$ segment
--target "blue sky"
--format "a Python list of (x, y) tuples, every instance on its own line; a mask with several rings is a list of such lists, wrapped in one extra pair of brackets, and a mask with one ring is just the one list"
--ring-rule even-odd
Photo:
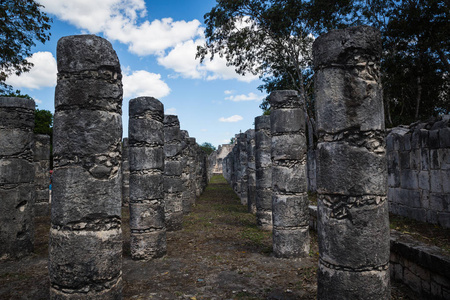
[(19, 77), (13, 76), (6, 82), (35, 98), (39, 109), (46, 109), (54, 112), (54, 93), (56, 82), (56, 46), (59, 38), (70, 35), (91, 33), (105, 38), (111, 42), (118, 55), (122, 69), (124, 89), (123, 114), (124, 137), (128, 136), (128, 103), (130, 99), (140, 96), (152, 96), (160, 100), (164, 105), (166, 114), (175, 114), (179, 117), (182, 129), (188, 130), (190, 136), (196, 138), (198, 143), (209, 142), (216, 146), (228, 142), (235, 134), (253, 127), (254, 118), (262, 113), (258, 106), (265, 95), (256, 89), (261, 83), (257, 76), (249, 75), (244, 77), (235, 73), (232, 67), (226, 67), (224, 59), (217, 59), (200, 64), (195, 58), (196, 45), (204, 43), (204, 32), (203, 16), (216, 4), (215, 0), (74, 0), (67, 1), (55, 0), (37, 0), (46, 7), (42, 9), (53, 18), (50, 41), (43, 45), (39, 44), (32, 50), (33, 54), (30, 59), (35, 65), (32, 71)]

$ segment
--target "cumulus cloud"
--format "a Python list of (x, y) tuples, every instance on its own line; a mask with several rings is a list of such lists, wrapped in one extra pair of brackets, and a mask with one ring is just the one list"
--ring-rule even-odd
[(156, 55), (159, 64), (176, 72), (175, 78), (178, 74), (185, 78), (212, 80), (221, 79), (236, 79), (240, 81), (249, 82), (259, 78), (251, 74), (244, 76), (238, 75), (233, 68), (226, 65), (226, 59), (216, 56), (212, 62), (208, 59), (201, 64), (195, 57), (197, 46), (204, 44), (204, 29), (199, 21), (195, 19), (190, 21), (175, 21), (170, 18), (157, 19), (152, 21), (142, 19), (147, 15), (145, 0), (73, 0), (69, 1), (39, 0), (40, 4), (44, 5), (44, 11), (55, 15), (60, 19), (66, 21), (84, 31), (95, 34), (103, 33), (105, 37), (111, 40), (115, 40), (128, 45), (129, 51), (140, 56), (151, 55)]
[(165, 114), (168, 115), (177, 115), (176, 108), (169, 108), (165, 110)]
[(257, 76), (250, 74), (244, 76), (237, 74), (232, 66), (227, 66), (226, 59), (218, 56), (215, 56), (214, 60), (207, 59), (202, 63), (197, 59), (195, 58), (198, 46), (203, 45), (205, 41), (202, 37), (196, 40), (189, 40), (178, 44), (165, 55), (161, 55), (158, 59), (159, 64), (165, 67), (173, 70), (185, 78), (194, 78), (192, 79), (203, 78), (207, 80), (225, 79), (223, 80), (234, 79), (245, 82), (250, 82), (259, 78)]
[(219, 118), (219, 121), (222, 122), (237, 122), (243, 120), (243, 117), (239, 115), (233, 115), (233, 116), (226, 118), (223, 117)]
[(249, 101), (260, 101), (265, 97), (261, 96), (258, 96), (257, 94), (250, 92), (249, 94), (245, 95), (246, 94), (236, 95), (232, 95), (228, 97), (224, 98), (227, 100), (234, 101), (232, 102)]
[(39, 89), (45, 87), (52, 87), (56, 85), (57, 73), (57, 65), (56, 60), (50, 52), (37, 52), (27, 59), (30, 62), (34, 64), (33, 68), (29, 72), (23, 73), (19, 76), (14, 75), (14, 74), (7, 78), (6, 83), (16, 88), (20, 88)]
[(140, 96), (149, 96), (157, 98), (161, 98), (168, 95), (170, 92), (170, 88), (165, 82), (161, 80), (161, 75), (159, 74), (152, 73), (142, 70), (132, 72), (131, 74), (124, 74), (123, 79), (122, 77), (124, 98), (127, 99)]
[(225, 90), (224, 93), (225, 94), (229, 95), (234, 93), (236, 91), (232, 90)]
[(103, 32), (106, 38), (116, 40), (129, 46), (129, 51), (139, 55), (161, 54), (165, 49), (173, 47), (179, 43), (193, 38), (197, 36), (201, 33), (199, 20), (185, 21), (174, 21), (170, 18), (166, 18), (150, 22), (147, 20), (139, 24), (138, 19), (147, 16), (145, 0), (73, 0), (69, 1), (39, 0), (40, 4), (44, 5), (44, 11), (55, 15), (60, 19), (68, 22), (81, 29), (94, 34)]

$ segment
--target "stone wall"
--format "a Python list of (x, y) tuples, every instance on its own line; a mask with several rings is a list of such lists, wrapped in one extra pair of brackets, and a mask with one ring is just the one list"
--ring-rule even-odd
[(222, 174), (223, 174), (223, 159), (231, 152), (233, 145), (229, 144), (224, 144), (219, 146), (217, 150), (211, 153), (208, 158), (209, 162), (209, 166), (208, 171), (209, 176), (213, 175)]
[(421, 221), (440, 225), (445, 228), (450, 228), (450, 116), (446, 115), (442, 118), (424, 123), (415, 123), (407, 127), (398, 127), (391, 130), (386, 138), (388, 165), (388, 196), (390, 212), (396, 214)]

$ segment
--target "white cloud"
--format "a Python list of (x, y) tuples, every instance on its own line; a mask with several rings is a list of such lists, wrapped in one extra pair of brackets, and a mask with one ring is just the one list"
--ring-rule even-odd
[(256, 94), (251, 92), (247, 95), (243, 94), (239, 95), (232, 95), (224, 99), (232, 101), (234, 102), (247, 101), (260, 101), (265, 97), (263, 96), (259, 96)]
[(219, 121), (222, 122), (237, 122), (243, 120), (243, 117), (239, 115), (233, 115), (233, 116), (226, 118), (223, 117), (219, 118)]
[(232, 90), (225, 90), (224, 93), (225, 94), (229, 95), (234, 93), (236, 91)]
[[(40, 4), (45, 6), (44, 11), (55, 15), (60, 19), (66, 21), (80, 29), (93, 34), (103, 33), (105, 37), (111, 40), (116, 40), (127, 45), (130, 52), (140, 56), (151, 55), (157, 55), (159, 64), (174, 71), (185, 78), (212, 80), (221, 79), (235, 79), (245, 82), (251, 82), (259, 77), (251, 74), (244, 76), (238, 75), (233, 68), (226, 65), (226, 59), (216, 56), (212, 62), (208, 58), (201, 64), (195, 57), (197, 46), (204, 44), (204, 29), (199, 21), (195, 19), (190, 21), (175, 21), (170, 18), (157, 19), (152, 21), (142, 19), (147, 15), (145, 0), (73, 0), (69, 1), (47, 0), (39, 0)], [(177, 74), (169, 76), (176, 79)]]
[(201, 34), (200, 23), (198, 20), (187, 21), (174, 21), (170, 18), (164, 18), (160, 20), (155, 20), (151, 22), (147, 20), (139, 24), (138, 19), (147, 15), (145, 0), (73, 0), (69, 1), (39, 0), (40, 4), (45, 6), (44, 11), (54, 14), (60, 19), (68, 22), (79, 28), (94, 34), (104, 33), (105, 37), (112, 40), (116, 40), (129, 46), (129, 51), (141, 56), (153, 54), (161, 54), (168, 48), (173, 47), (179, 43), (193, 38)]
[(177, 115), (176, 108), (169, 108), (165, 110), (165, 114), (168, 115)]
[(245, 82), (250, 82), (259, 78), (257, 76), (250, 74), (244, 76), (237, 74), (232, 66), (227, 66), (226, 58), (222, 58), (217, 55), (212, 61), (208, 58), (202, 63), (197, 59), (195, 59), (197, 50), (197, 46), (203, 45), (205, 41), (202, 37), (196, 40), (189, 40), (178, 44), (166, 55), (160, 55), (158, 59), (159, 64), (180, 74), (185, 78), (191, 78), (195, 79), (202, 78), (208, 80), (225, 79), (223, 80), (234, 79)]
[(30, 62), (34, 64), (33, 68), (29, 72), (23, 73), (19, 76), (14, 75), (14, 74), (7, 78), (6, 83), (13, 86), (15, 88), (20, 88), (39, 89), (45, 87), (52, 87), (56, 85), (57, 73), (57, 67), (56, 60), (50, 52), (37, 52), (27, 59)]
[(138, 70), (129, 75), (124, 73), (122, 80), (123, 83), (124, 99), (127, 99), (140, 96), (149, 96), (159, 98), (166, 96), (170, 93), (170, 89), (166, 83), (161, 80), (161, 75), (159, 74), (152, 73), (142, 70)]

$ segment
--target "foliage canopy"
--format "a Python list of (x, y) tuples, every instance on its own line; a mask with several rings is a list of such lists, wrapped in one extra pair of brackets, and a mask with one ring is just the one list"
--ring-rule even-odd
[(29, 71), (33, 64), (26, 60), (31, 54), (31, 47), (35, 46), (37, 41), (44, 43), (50, 39), (50, 34), (49, 32), (51, 20), (45, 13), (39, 9), (43, 6), (32, 0), (2, 0), (0, 3), (0, 95), (12, 90), (5, 82), (6, 78), (12, 74), (20, 75), (21, 73)]

